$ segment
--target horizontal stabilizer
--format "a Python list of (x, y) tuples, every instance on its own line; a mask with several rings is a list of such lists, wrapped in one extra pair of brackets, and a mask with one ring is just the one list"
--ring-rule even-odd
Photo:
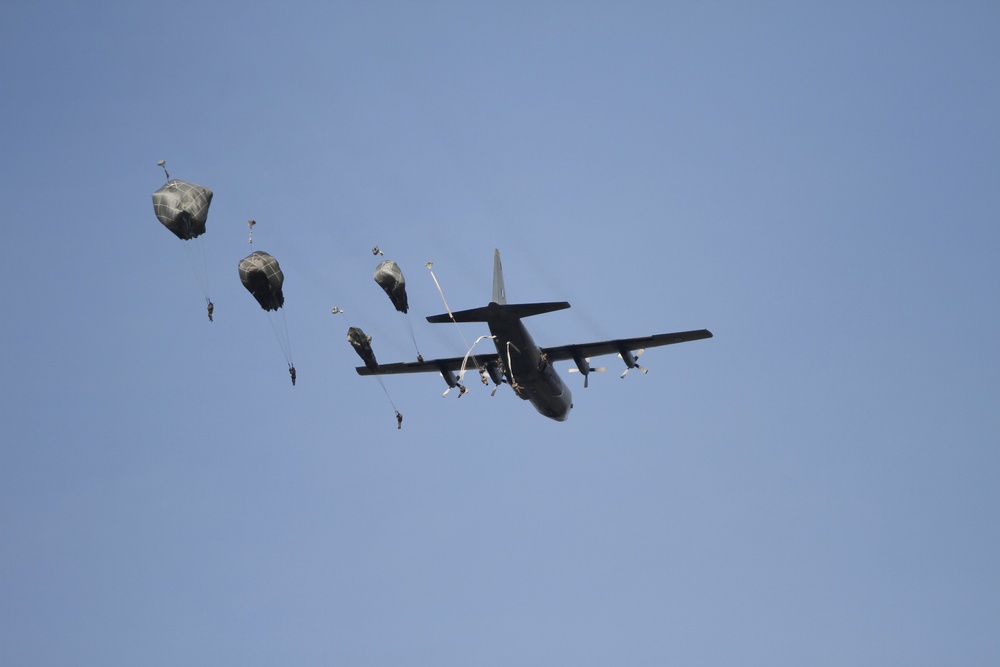
[(494, 302), (484, 307), (446, 313), (427, 317), (427, 321), (431, 323), (464, 322), (486, 322), (500, 320), (515, 320), (550, 312), (566, 309), (570, 307), (569, 302), (547, 302), (523, 304), (499, 304)]

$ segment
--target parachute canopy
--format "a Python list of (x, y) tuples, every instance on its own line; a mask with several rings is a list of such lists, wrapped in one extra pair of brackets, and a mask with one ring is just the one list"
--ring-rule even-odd
[(239, 266), (240, 279), (244, 286), (254, 297), (265, 311), (277, 310), (284, 304), (284, 297), (282, 292), (283, 274), (276, 259), (268, 253), (256, 251), (240, 261)]
[(191, 239), (205, 233), (208, 211), (213, 195), (212, 191), (205, 187), (176, 179), (169, 182), (151, 195), (155, 213), (160, 222), (179, 238), (183, 240)]
[(372, 337), (364, 332), (359, 327), (349, 327), (347, 338), (367, 367), (372, 370), (376, 370), (378, 366), (371, 344)]
[(397, 311), (407, 314), (408, 304), (405, 288), (405, 281), (402, 272), (396, 262), (387, 260), (380, 263), (375, 270), (374, 279), (388, 295)]

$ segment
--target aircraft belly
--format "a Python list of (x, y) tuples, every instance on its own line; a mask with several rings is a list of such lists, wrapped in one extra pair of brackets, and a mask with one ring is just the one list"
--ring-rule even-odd
[(540, 414), (559, 421), (563, 421), (568, 417), (569, 411), (572, 407), (572, 396), (570, 391), (555, 372), (549, 369), (541, 373), (536, 373), (535, 377), (527, 386), (528, 399)]

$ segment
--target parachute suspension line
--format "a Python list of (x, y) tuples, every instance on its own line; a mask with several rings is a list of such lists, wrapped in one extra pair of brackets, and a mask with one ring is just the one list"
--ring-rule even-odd
[(385, 385), (381, 376), (376, 376), (387, 398), (394, 413), (394, 415), (397, 421), (397, 428), (401, 428), (402, 422), (402, 413), (398, 409), (392, 399)]
[(194, 249), (196, 254), (196, 260), (201, 268), (202, 278), (204, 285), (205, 296), (210, 300), (210, 292), (208, 276), (206, 242), (203, 238), (197, 238)]
[(377, 379), (387, 397), (394, 412), (398, 412), (398, 411), (387, 390), (381, 376), (376, 376)]
[(349, 328), (353, 326), (350, 322), (348, 318), (345, 310), (338, 307), (333, 307), (330, 312), (335, 315), (343, 315), (348, 324)]
[[(292, 359), (287, 322), (283, 309), (276, 312), (267, 312), (268, 320), (281, 348), (289, 368), (293, 368), (294, 366)], [(280, 326), (278, 320), (279, 316), (281, 320)]]
[(206, 254), (204, 242), (204, 238), (199, 237), (181, 241), (186, 258), (197, 283), (207, 302), (211, 301), (210, 295)]
[(411, 337), (413, 342), (417, 353), (418, 359), (422, 359), (422, 355), (417, 344), (411, 318), (408, 313), (405, 316), (410, 331)]
[[(472, 346), (469, 345), (449, 306), (446, 300), (441, 287), (433, 271), (433, 262), (428, 261), (425, 265), (428, 269), (443, 301), (446, 311), (449, 317), (455, 325), (465, 346), (468, 351), (465, 358), (468, 358), (471, 354)], [(477, 370), (482, 370), (474, 355), (472, 358)], [(460, 380), (464, 375), (465, 369), (464, 361), (460, 376)]]
[(287, 351), (286, 357), (288, 362), (289, 368), (294, 368), (292, 357), (290, 342), (290, 336), (288, 330), (287, 321), (284, 309), (281, 309), (281, 317), (283, 328), (285, 344)]

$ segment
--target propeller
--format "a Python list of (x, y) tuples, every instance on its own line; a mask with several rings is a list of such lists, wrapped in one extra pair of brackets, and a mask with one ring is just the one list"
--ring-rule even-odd
[[(584, 359), (585, 366), (578, 365), (577, 367), (573, 367), (569, 369), (569, 373), (580, 373), (584, 375), (584, 388), (587, 388), (589, 384), (589, 372), (605, 372), (607, 367), (590, 367), (590, 357)], [(586, 370), (582, 370), (584, 366)]]
[[(490, 382), (490, 376), (488, 371), (484, 368), (480, 370), (480, 379), (483, 385), (489, 386)], [(499, 384), (495, 384), (491, 392), (491, 397), (495, 396), (496, 392), (499, 387)]]
[(648, 373), (648, 369), (645, 368), (637, 363), (638, 358), (644, 353), (645, 349), (641, 349), (633, 356), (628, 352), (620, 353), (618, 356), (622, 358), (626, 365), (626, 370), (620, 375), (620, 379), (624, 379), (630, 369), (636, 368), (645, 374)]
[(463, 383), (458, 383), (453, 386), (449, 386), (442, 394), (442, 398), (446, 397), (454, 387), (459, 390), (458, 397), (459, 398), (470, 391)]

